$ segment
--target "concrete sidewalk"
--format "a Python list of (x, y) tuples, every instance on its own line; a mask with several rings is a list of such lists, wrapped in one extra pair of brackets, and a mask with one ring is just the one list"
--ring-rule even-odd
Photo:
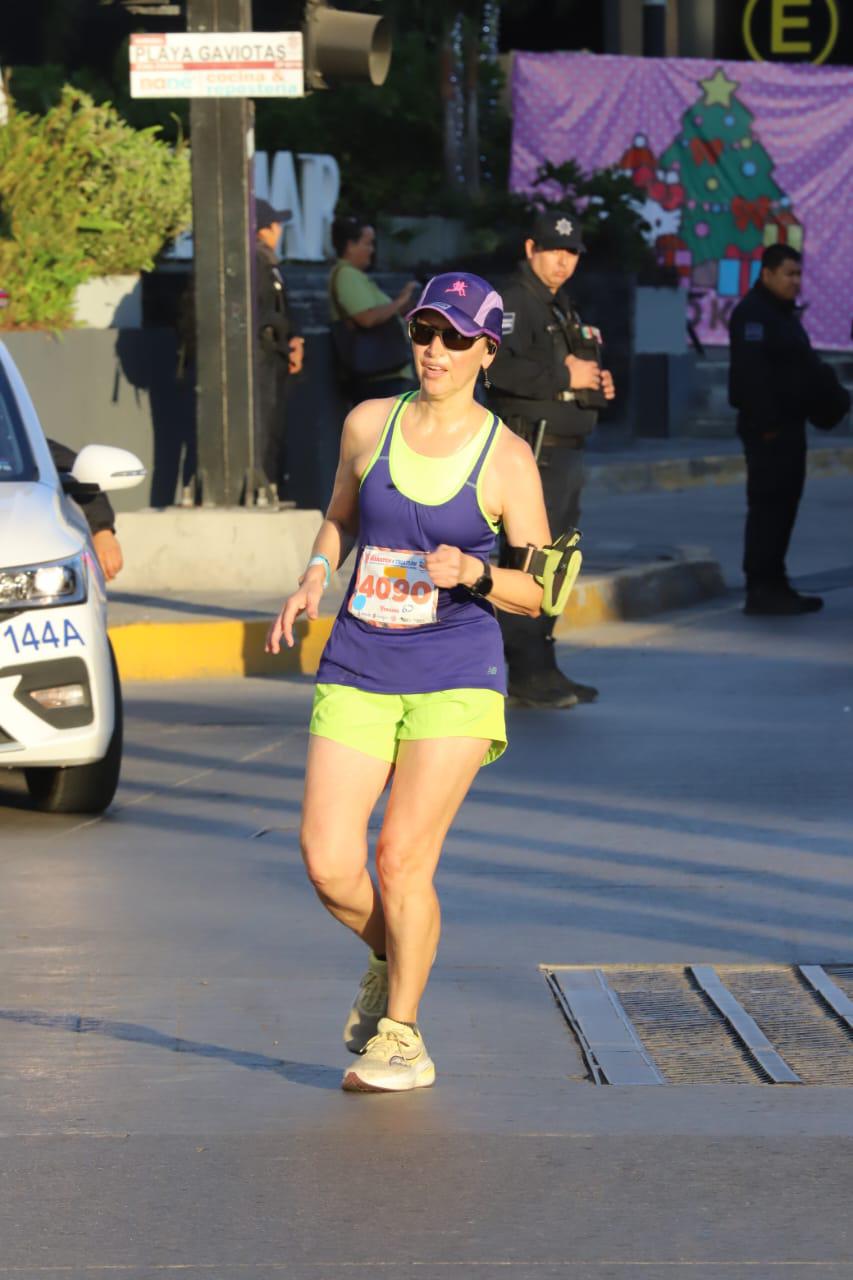
[[(616, 449), (590, 449), (587, 455), (587, 492), (608, 493), (633, 493), (690, 489), (711, 485), (742, 484), (745, 480), (745, 464), (740, 440), (707, 440), (688, 438), (675, 438), (663, 440), (639, 439)], [(853, 472), (853, 440), (847, 435), (810, 430), (809, 465), (810, 476), (841, 476)]]

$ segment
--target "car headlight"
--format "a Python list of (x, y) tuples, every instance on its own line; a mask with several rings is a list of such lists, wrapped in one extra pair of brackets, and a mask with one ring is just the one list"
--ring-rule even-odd
[(0, 609), (46, 607), (74, 604), (85, 601), (87, 594), (87, 578), (83, 555), (79, 555), (69, 559), (52, 563), (0, 569)]

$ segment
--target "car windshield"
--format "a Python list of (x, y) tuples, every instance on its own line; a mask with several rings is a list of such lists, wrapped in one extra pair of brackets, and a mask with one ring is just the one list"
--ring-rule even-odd
[(9, 481), (34, 480), (38, 478), (38, 473), (26, 435), (18, 406), (4, 368), (0, 365), (0, 482)]

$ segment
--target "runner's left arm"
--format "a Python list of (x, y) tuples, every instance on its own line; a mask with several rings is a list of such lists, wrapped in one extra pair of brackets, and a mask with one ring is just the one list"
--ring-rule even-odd
[[(500, 514), (506, 536), (511, 546), (533, 545), (539, 547), (549, 544), (551, 539), (539, 471), (529, 446), (511, 431), (502, 431), (500, 445), (493, 462), (496, 491), (499, 496)], [(488, 598), (493, 605), (508, 612), (535, 617), (541, 613), (543, 589), (530, 574), (522, 570), (491, 566), (493, 586)], [(457, 548), (443, 546), (426, 557), (426, 567), (433, 581), (440, 587), (472, 586), (483, 573), (482, 562), (475, 557), (466, 555)]]

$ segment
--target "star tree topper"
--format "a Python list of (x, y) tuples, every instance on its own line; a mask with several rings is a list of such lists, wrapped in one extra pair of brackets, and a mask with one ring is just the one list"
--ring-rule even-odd
[(728, 79), (723, 69), (718, 67), (714, 76), (699, 82), (705, 93), (704, 106), (718, 105), (728, 108), (731, 104), (731, 98), (739, 86), (738, 82)]

